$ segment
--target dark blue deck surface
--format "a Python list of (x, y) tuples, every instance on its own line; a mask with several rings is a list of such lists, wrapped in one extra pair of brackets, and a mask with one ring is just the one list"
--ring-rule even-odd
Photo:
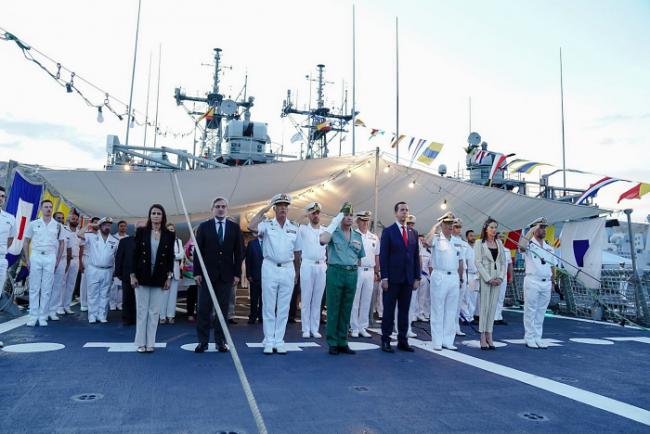
[[(260, 348), (249, 348), (246, 344), (262, 341), (262, 325), (248, 325), (241, 321), (230, 329), (269, 432), (276, 433), (410, 433), (446, 432), (589, 433), (649, 433), (650, 426), (526, 384), (420, 349), (413, 353), (386, 354), (377, 349), (359, 351), (355, 356), (327, 354), (324, 339), (302, 340), (296, 325), (289, 324), (286, 342), (318, 342), (322, 347), (294, 351), (285, 356), (264, 356)], [(229, 354), (216, 353), (195, 354), (179, 347), (196, 341), (193, 325), (181, 319), (174, 325), (159, 325), (157, 342), (168, 344), (151, 355), (132, 352), (108, 352), (106, 348), (83, 348), (87, 342), (133, 342), (134, 327), (123, 327), (113, 312), (110, 324), (89, 324), (75, 314), (44, 328), (23, 326), (0, 334), (5, 347), (21, 343), (48, 342), (65, 344), (64, 350), (34, 353), (0, 352), (1, 391), (0, 396), (0, 432), (50, 433), (99, 432), (128, 433), (209, 433), (224, 432), (253, 433), (257, 431)], [(544, 338), (561, 340), (560, 346), (542, 350), (529, 350), (519, 343), (489, 351), (458, 345), (464, 354), (563, 383), (644, 409), (650, 410), (650, 344), (631, 341), (604, 345), (570, 342), (570, 338), (650, 337), (645, 331), (547, 317)], [(522, 314), (506, 311), (507, 326), (495, 326), (495, 340), (523, 338)], [(103, 398), (81, 403), (71, 398), (78, 394), (100, 393)], [(540, 415), (544, 420), (533, 421), (522, 416), (525, 412)], [(464, 326), (469, 341), (479, 338), (471, 328)], [(379, 344), (379, 337), (355, 341)], [(416, 327), (420, 339), (427, 340), (427, 333)], [(0, 315), (0, 323), (13, 318)]]

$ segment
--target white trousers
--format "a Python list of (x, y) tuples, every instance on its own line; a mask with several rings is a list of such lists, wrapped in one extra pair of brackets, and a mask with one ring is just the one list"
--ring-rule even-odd
[(465, 294), (461, 302), (461, 313), (464, 319), (471, 322), (473, 320), (473, 316), (478, 314), (477, 305), (479, 291), (479, 282), (477, 274), (469, 274)]
[(373, 289), (373, 293), (375, 296), (375, 301), (372, 307), (373, 312), (377, 312), (378, 316), (383, 318), (383, 290), (381, 286), (381, 282), (374, 282)]
[(6, 260), (5, 255), (1, 255), (0, 258), (0, 290), (1, 292), (4, 288), (7, 276), (8, 265), (8, 261)]
[(321, 304), (326, 282), (326, 272), (327, 266), (325, 263), (315, 264), (310, 261), (303, 261), (300, 268), (301, 319), (302, 333), (317, 333), (319, 329), (321, 317)]
[(116, 307), (122, 307), (122, 282), (116, 277), (114, 277), (110, 290), (109, 297), (109, 305), (111, 310), (115, 310)]
[(69, 309), (72, 302), (72, 299), (79, 269), (79, 259), (73, 257), (70, 262), (66, 275), (65, 282), (63, 289), (62, 300), (62, 307)]
[(112, 280), (113, 268), (103, 269), (88, 265), (85, 272), (86, 276), (88, 300), (88, 317), (89, 321), (93, 319), (100, 320), (106, 319), (107, 313), (109, 292), (112, 284)]
[(54, 272), (53, 283), (49, 306), (49, 315), (55, 315), (58, 309), (62, 309), (62, 298), (63, 296), (66, 278), (66, 260), (64, 257), (59, 263)]
[(462, 283), (461, 284), (459, 280), (459, 294), (457, 302), (456, 316), (455, 323), (455, 328), (456, 332), (460, 332), (461, 331), (459, 322), (461, 310), (461, 305), (467, 293), (467, 286), (465, 282)]
[[(164, 318), (175, 318), (179, 280), (173, 279), (171, 281), (170, 289), (162, 291), (161, 302), (160, 315)], [(122, 305), (121, 299), (118, 306)], [(235, 291), (233, 288), (233, 294)]]
[(544, 317), (551, 298), (551, 293), (552, 287), (550, 279), (543, 280), (537, 277), (527, 275), (524, 279), (524, 324), (525, 332), (524, 339), (528, 342), (534, 342), (542, 339), (543, 325)]
[(500, 286), (499, 291), (499, 297), (497, 303), (495, 315), (495, 320), (503, 320), (502, 312), (503, 312), (505, 298), (507, 286), (507, 282), (505, 279)]
[(431, 291), (431, 318), (430, 316), (432, 343), (434, 347), (447, 346), (453, 346), (458, 318), (456, 314), (459, 294), (459, 277), (457, 272), (453, 272), (450, 275), (445, 272), (439, 272), (434, 270), (431, 276), (430, 293)]
[(286, 329), (291, 298), (294, 286), (295, 272), (293, 262), (279, 267), (270, 261), (264, 260), (262, 267), (262, 289), (264, 344), (276, 346), (284, 344), (284, 336)]
[(370, 305), (374, 288), (374, 268), (369, 268), (365, 271), (364, 268), (358, 268), (357, 284), (351, 312), (350, 323), (350, 327), (353, 332), (358, 332), (368, 327), (369, 325)]
[(88, 264), (87, 260), (84, 260), (84, 271), (82, 274), (80, 282), (80, 296), (79, 294), (80, 302), (80, 308), (87, 308), (88, 304), (87, 289), (88, 289), (87, 274)]
[(136, 346), (152, 348), (155, 346), (157, 326), (158, 326), (161, 301), (164, 291), (159, 287), (154, 287), (140, 286), (135, 289), (136, 301), (136, 329), (135, 342)]
[(29, 285), (29, 296), (30, 318), (33, 320), (39, 319), (46, 321), (49, 313), (49, 305), (54, 279), (54, 270), (56, 262), (56, 254), (43, 254), (34, 250), (30, 256)]
[(420, 287), (417, 293), (417, 303), (419, 310), (416, 315), (423, 318), (429, 317), (431, 310), (431, 306), (430, 289), (429, 291), (430, 284), (430, 280), (428, 275), (421, 275)]

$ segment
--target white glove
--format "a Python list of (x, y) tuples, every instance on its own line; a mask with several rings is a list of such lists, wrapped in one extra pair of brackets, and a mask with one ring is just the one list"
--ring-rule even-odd
[(344, 218), (344, 214), (341, 212), (334, 217), (329, 225), (325, 230), (327, 232), (331, 234), (333, 234), (333, 233), (340, 224), (343, 218)]

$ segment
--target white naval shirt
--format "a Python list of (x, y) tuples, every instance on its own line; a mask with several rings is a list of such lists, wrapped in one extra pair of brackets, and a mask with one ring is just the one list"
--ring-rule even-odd
[(113, 235), (109, 234), (105, 241), (100, 233), (84, 233), (85, 241), (85, 251), (87, 251), (88, 255), (89, 264), (95, 267), (104, 269), (113, 267), (114, 263), (114, 258), (119, 242)]
[(46, 224), (42, 218), (40, 218), (33, 221), (29, 224), (25, 233), (25, 238), (31, 239), (31, 251), (43, 252), (47, 254), (51, 254), (56, 255), (59, 247), (59, 241), (65, 241), (66, 235), (62, 227), (62, 225), (52, 218), (49, 223)]
[(276, 218), (265, 220), (258, 225), (258, 237), (262, 239), (263, 258), (277, 264), (285, 264), (294, 260), (294, 251), (297, 251), (296, 246), (296, 242), (298, 234), (298, 226), (289, 220), (286, 220), (284, 226), (280, 226)]
[(419, 250), (421, 261), (421, 267), (422, 275), (426, 276), (430, 275), (429, 274), (428, 266), (430, 261), (431, 255), (431, 253), (427, 247), (420, 241), (419, 242)]
[(475, 261), (475, 254), (473, 246), (470, 246), (468, 242), (466, 252), (466, 264), (467, 268), (466, 269), (468, 274), (472, 274), (474, 275), (478, 274), (478, 272)]
[(319, 225), (319, 228), (313, 228), (310, 223), (306, 225), (301, 225), (299, 228), (295, 246), (295, 251), (302, 251), (301, 256), (302, 260), (325, 262), (326, 258), (326, 246), (320, 244), (320, 234), (325, 233), (325, 228)]
[(451, 240), (455, 247), (459, 250), (460, 254), (460, 259), (461, 259), (463, 263), (464, 269), (467, 269), (467, 251), (469, 247), (469, 246), (463, 239), (458, 236), (452, 235)]
[(374, 268), (376, 264), (375, 262), (376, 256), (380, 254), (380, 245), (379, 238), (373, 232), (367, 231), (364, 235), (359, 229), (355, 229), (362, 237), (363, 244), (366, 255), (360, 259), (360, 267), (365, 268)]
[(67, 238), (65, 247), (71, 249), (71, 254), (72, 258), (78, 258), (81, 244), (82, 240), (77, 236), (78, 230), (73, 231), (69, 226), (64, 226), (64, 230)]
[(432, 241), (432, 250), (429, 262), (429, 267), (436, 271), (457, 273), (459, 263), (462, 259), (460, 250), (449, 240), (441, 233), (435, 236)]
[(539, 243), (534, 237), (530, 242), (524, 254), (525, 264), (525, 271), (526, 275), (530, 275), (545, 279), (550, 279), (552, 276), (552, 266), (555, 266), (557, 263), (556, 259), (553, 255), (554, 249), (543, 240), (541, 246)]
[(7, 244), (8, 238), (12, 238), (16, 236), (16, 230), (15, 217), (3, 210), (0, 210), (0, 259), (3, 259), (7, 252), (8, 245)]

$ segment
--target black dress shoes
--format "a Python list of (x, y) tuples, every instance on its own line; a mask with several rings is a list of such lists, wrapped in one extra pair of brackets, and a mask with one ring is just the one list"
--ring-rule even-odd
[(352, 350), (348, 345), (344, 346), (338, 346), (338, 352), (341, 353), (352, 355), (356, 354), (356, 351)]
[(382, 346), (381, 347), (382, 351), (389, 353), (394, 353), (394, 349), (391, 347), (390, 342), (385, 341), (387, 342), (382, 342)]
[(228, 352), (229, 350), (228, 345), (224, 343), (220, 343), (215, 345), (217, 346), (219, 352)]
[(408, 352), (414, 352), (414, 348), (412, 347), (407, 343), (398, 343), (397, 348), (400, 350)]
[(238, 323), (234, 318), (230, 318), (229, 320), (228, 318), (228, 323), (234, 325), (238, 324)]
[(206, 343), (199, 343), (194, 350), (195, 353), (201, 353), (205, 352), (208, 348), (208, 344)]
[(338, 355), (339, 353), (339, 347), (335, 346), (330, 346), (329, 349), (329, 354), (332, 355)]

